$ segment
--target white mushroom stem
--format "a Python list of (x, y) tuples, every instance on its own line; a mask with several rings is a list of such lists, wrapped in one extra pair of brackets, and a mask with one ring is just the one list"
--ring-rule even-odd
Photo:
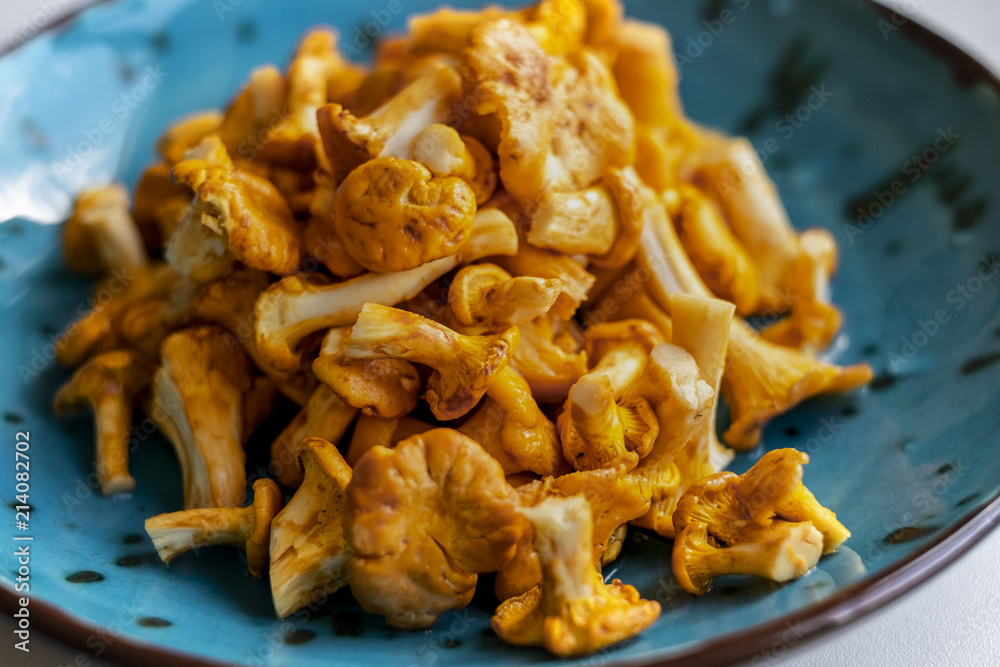
[(461, 264), (493, 255), (514, 255), (518, 249), (517, 234), (512, 220), (498, 209), (484, 209), (477, 212), (470, 239), (457, 255), (433, 261), (408, 271), (384, 274), (370, 273), (348, 281), (327, 286), (313, 285), (296, 276), (286, 278), (272, 286), (259, 297), (255, 309), (256, 320), (255, 335), (258, 350), (280, 370), (291, 371), (299, 366), (301, 360), (294, 350), (304, 337), (314, 332), (329, 328), (353, 324), (366, 303), (391, 306), (416, 296), (436, 280)]

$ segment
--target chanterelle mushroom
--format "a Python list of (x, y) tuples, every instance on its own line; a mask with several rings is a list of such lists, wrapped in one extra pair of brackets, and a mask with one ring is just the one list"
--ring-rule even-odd
[(303, 473), (299, 456), (303, 440), (309, 436), (337, 443), (345, 434), (358, 413), (358, 409), (342, 401), (328, 386), (321, 384), (314, 391), (300, 412), (279, 435), (271, 445), (271, 471), (283, 487), (296, 488), (302, 483)]
[(75, 367), (95, 354), (127, 346), (121, 331), (121, 319), (130, 310), (148, 299), (162, 299), (171, 300), (174, 294), (184, 289), (184, 279), (167, 264), (155, 263), (131, 273), (115, 272), (95, 290), (94, 307), (66, 328), (56, 343), (56, 357), (64, 366)]
[(254, 577), (260, 578), (268, 568), (272, 521), (284, 504), (284, 497), (278, 486), (271, 479), (258, 479), (253, 487), (254, 496), (252, 504), (244, 508), (229, 507), (192, 509), (154, 516), (146, 520), (145, 527), (162, 561), (168, 565), (178, 554), (191, 550), (214, 545), (228, 545), (240, 547), (246, 551), (248, 569)]
[(714, 577), (726, 574), (753, 574), (781, 582), (800, 577), (814, 567), (822, 554), (832, 552), (850, 535), (830, 511), (822, 507), (801, 483), (802, 464), (808, 461), (808, 456), (794, 450), (777, 450), (766, 454), (742, 477), (728, 472), (717, 473), (692, 484), (679, 502), (673, 518), (676, 532), (672, 561), (675, 577), (685, 590), (698, 595), (706, 593)]
[[(866, 363), (844, 368), (822, 363), (796, 350), (775, 345), (763, 339), (738, 317), (731, 325), (726, 365), (722, 386), (723, 392), (731, 411), (731, 425), (724, 437), (727, 444), (736, 449), (750, 449), (758, 442), (764, 423), (817, 394), (848, 391), (868, 383), (874, 373)], [(647, 286), (651, 295), (662, 307), (669, 308), (669, 295), (678, 293), (706, 297), (712, 296), (684, 251), (662, 203), (650, 202), (650, 218), (644, 228), (639, 262), (649, 273), (650, 279)]]
[(139, 269), (148, 263), (145, 247), (138, 228), (129, 211), (128, 193), (122, 185), (113, 184), (102, 188), (81, 193), (75, 201), (73, 211), (64, 228), (65, 259), (68, 265), (77, 272), (86, 275), (96, 275), (116, 269), (130, 271)]
[(437, 322), (399, 309), (373, 304), (366, 304), (352, 330), (345, 352), (347, 359), (371, 359), (388, 358), (405, 359), (434, 368), (425, 397), (435, 417), (443, 421), (458, 418), (470, 411), (479, 401), (506, 365), (519, 340), (519, 329), (514, 325), (497, 335), (467, 336), (459, 334)]
[[(621, 469), (602, 469), (604, 470), (578, 472), (555, 477), (548, 477), (519, 486), (517, 490), (522, 506), (534, 506), (551, 497), (562, 498), (582, 494), (591, 505), (593, 521), (593, 562), (598, 565), (610, 562), (619, 554), (620, 542), (611, 542), (618, 529), (624, 530), (624, 524), (643, 515), (650, 506), (650, 487), (634, 477), (622, 474)], [(542, 581), (542, 571), (535, 543), (535, 528), (528, 522), (520, 540), (515, 555), (497, 574), (495, 588), (498, 599), (503, 600), (522, 595)]]
[(351, 332), (351, 328), (333, 328), (327, 333), (319, 354), (312, 367), (317, 377), (348, 404), (368, 415), (390, 418), (401, 417), (409, 413), (416, 407), (417, 397), (421, 382), (416, 368), (409, 362), (399, 359), (348, 360), (345, 355), (345, 349)]
[[(278, 274), (289, 274), (297, 268), (301, 259), (301, 234), (285, 200), (270, 181), (238, 167), (233, 168), (202, 159), (192, 158), (178, 164), (173, 171), (174, 179), (195, 191), (196, 199), (192, 206), (199, 215), (201, 224), (224, 239), (226, 248), (238, 259), (251, 268)], [(173, 255), (181, 251), (174, 246)]]
[(442, 612), (466, 606), (472, 600), (478, 573), (496, 571), (511, 558), (521, 531), (515, 493), (505, 480), (500, 465), (474, 441), (450, 429), (436, 429), (401, 441), (395, 448), (373, 447), (358, 461), (347, 494), (346, 535), (356, 555), (349, 566), (352, 593), (366, 611), (384, 615), (392, 627), (419, 628), (431, 626)]
[(449, 304), (458, 322), (465, 326), (484, 327), (488, 329), (507, 326), (511, 324), (521, 325), (546, 314), (555, 303), (561, 291), (561, 284), (559, 280), (528, 277), (514, 277), (494, 264), (476, 264), (461, 269), (452, 281), (448, 293)]
[(168, 337), (161, 347), (162, 364), (154, 376), (152, 416), (174, 447), (183, 471), (185, 509), (239, 506), (243, 501), (246, 491), (245, 455), (243, 449), (243, 401), (251, 386), (250, 362), (241, 348), (231, 344), (223, 330), (211, 325), (179, 331)]
[(436, 177), (420, 163), (396, 158), (380, 158), (366, 162), (350, 173), (339, 189), (334, 210), (334, 223), (347, 251), (354, 260), (366, 269), (380, 273), (389, 273), (409, 270), (431, 261), (454, 255), (469, 238), (477, 208), (475, 195), (465, 181), (456, 177)]
[(534, 524), (542, 574), (541, 583), (524, 594), (501, 603), (492, 619), (493, 629), (502, 640), (518, 645), (541, 646), (560, 657), (586, 654), (637, 635), (656, 620), (661, 612), (659, 602), (642, 600), (636, 589), (616, 579), (606, 585), (593, 560), (591, 552), (593, 524), (591, 507), (585, 497), (578, 495), (563, 499), (549, 498), (534, 507), (519, 510)]
[(659, 433), (659, 424), (649, 400), (638, 396), (626, 403), (619, 404), (625, 391), (641, 374), (653, 349), (664, 341), (661, 334), (649, 323), (640, 319), (594, 325), (584, 333), (588, 359), (593, 368), (571, 388), (563, 411), (559, 418), (559, 424), (563, 453), (576, 470), (590, 470), (621, 466), (632, 470), (642, 457), (648, 454)]
[(479, 211), (475, 218), (471, 237), (458, 254), (427, 263), (409, 271), (387, 274), (369, 273), (347, 281), (330, 285), (318, 285), (293, 275), (274, 284), (260, 296), (255, 307), (255, 335), (257, 348), (265, 358), (278, 369), (291, 370), (298, 368), (301, 361), (295, 349), (301, 340), (312, 333), (333, 327), (352, 325), (366, 303), (393, 305), (414, 297), (436, 280), (463, 263), (474, 261), (489, 255), (508, 255), (518, 253), (518, 240), (513, 221), (497, 209), (488, 208)]
[(489, 150), (474, 138), (460, 135), (454, 128), (441, 124), (433, 124), (421, 131), (414, 140), (409, 158), (425, 165), (437, 177), (451, 176), (460, 178), (467, 183), (474, 192), (477, 204), (484, 204), (490, 200), (497, 187), (497, 174), (494, 169), (493, 158)]
[(145, 358), (132, 351), (118, 350), (99, 355), (78, 369), (71, 380), (59, 390), (54, 401), (56, 413), (62, 414), (67, 409), (88, 405), (94, 411), (96, 440), (96, 467), (103, 495), (133, 491), (136, 480), (129, 474), (128, 465), (133, 397), (150, 384), (154, 368)]
[(278, 617), (282, 619), (348, 584), (347, 568), (353, 552), (344, 535), (344, 494), (353, 474), (335, 445), (318, 438), (306, 438), (301, 445), (300, 459), (304, 470), (304, 480), (283, 510), (272, 520), (270, 548), (270, 578), (273, 601)]
[(480, 115), (497, 114), (503, 126), (499, 152), (501, 179), (507, 191), (526, 207), (537, 205), (541, 193), (572, 192), (588, 187), (610, 168), (629, 166), (635, 159), (634, 120), (618, 93), (611, 73), (595, 54), (578, 50), (564, 57), (547, 55), (529, 28), (509, 20), (501, 20), (479, 25), (470, 34), (469, 45), (462, 53), (462, 76), (465, 89), (477, 103), (475, 110)]
[(452, 105), (461, 98), (461, 80), (454, 68), (442, 64), (428, 68), (396, 95), (369, 115), (359, 118), (335, 102), (320, 108), (317, 114), (318, 124), (326, 154), (331, 158), (334, 177), (340, 182), (359, 165), (371, 159), (383, 157), (407, 158), (418, 134), (429, 125), (446, 122), (452, 113)]
[(797, 348), (806, 354), (815, 355), (826, 349), (840, 329), (842, 319), (841, 312), (830, 302), (830, 280), (837, 268), (838, 252), (836, 241), (826, 229), (809, 229), (801, 233), (799, 240), (801, 252), (795, 266), (794, 290), (791, 294), (791, 312), (788, 317), (768, 327), (761, 332), (763, 338), (776, 344)]
[[(648, 513), (632, 524), (653, 530), (666, 537), (673, 537), (673, 516), (677, 501), (691, 483), (719, 470), (732, 459), (732, 452), (721, 445), (716, 436), (718, 401), (713, 401), (707, 415), (696, 425), (689, 438), (678, 450), (654, 447), (650, 454), (640, 461), (635, 473), (651, 486), (652, 502)], [(699, 376), (717, 395), (724, 369), (729, 332), (734, 310), (733, 304), (719, 300), (685, 295), (672, 295), (670, 301), (673, 314), (673, 339), (675, 344), (688, 352), (697, 365)]]
[(254, 308), (257, 298), (269, 286), (266, 273), (238, 265), (228, 276), (221, 280), (199, 285), (191, 304), (191, 316), (197, 320), (220, 325), (241, 342), (251, 361), (274, 382), (278, 390), (300, 405), (305, 405), (318, 382), (306, 368), (287, 373), (276, 369), (258, 352), (254, 336)]
[(514, 370), (508, 366), (500, 370), (486, 391), (486, 396), (469, 418), (456, 430), (471, 437), (482, 445), (501, 465), (507, 475), (528, 471), (540, 475), (558, 475), (568, 471), (569, 467), (563, 457), (559, 444), (556, 428), (540, 409), (524, 379)]

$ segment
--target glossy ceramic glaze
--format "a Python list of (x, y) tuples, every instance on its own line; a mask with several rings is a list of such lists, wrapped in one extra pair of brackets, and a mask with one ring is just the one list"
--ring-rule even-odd
[[(866, 5), (852, 0), (647, 1), (628, 2), (632, 15), (665, 24), (672, 32), (683, 73), (682, 95), (691, 117), (731, 132), (747, 132), (762, 153), (796, 225), (830, 227), (842, 246), (842, 262), (834, 297), (845, 313), (845, 329), (830, 355), (844, 364), (867, 359), (880, 375), (871, 387), (857, 394), (813, 401), (768, 427), (764, 447), (797, 447), (811, 454), (805, 483), (854, 533), (844, 548), (802, 579), (784, 586), (739, 578), (724, 579), (700, 600), (679, 591), (670, 574), (668, 541), (635, 530), (612, 573), (663, 604), (663, 617), (641, 637), (597, 656), (605, 664), (733, 655), (734, 636), (767, 653), (800, 640), (796, 618), (834, 624), (871, 605), (851, 601), (983, 511), (1000, 489), (998, 382), (1000, 375), (1000, 265), (1000, 213), (995, 188), (1000, 160), (1000, 102), (994, 82), (973, 67), (959, 70), (925, 49)], [(126, 0), (99, 5), (0, 59), (0, 265), (3, 439), (12, 446), (16, 431), (31, 431), (32, 598), (51, 613), (55, 607), (77, 626), (71, 636), (93, 650), (146, 649), (219, 661), (271, 665), (374, 664), (527, 664), (552, 660), (543, 651), (507, 648), (489, 631), (490, 596), (445, 616), (431, 632), (396, 632), (358, 610), (345, 590), (313, 613), (275, 620), (267, 582), (250, 578), (236, 550), (206, 550), (163, 567), (142, 530), (144, 518), (181, 506), (180, 470), (167, 444), (155, 435), (139, 442), (131, 463), (139, 488), (132, 498), (104, 498), (94, 492), (90, 417), (57, 421), (50, 408), (53, 392), (69, 375), (52, 360), (51, 340), (86, 305), (92, 286), (63, 268), (58, 223), (77, 190), (114, 177), (134, 186), (159, 133), (178, 115), (225, 104), (256, 64), (283, 64), (303, 29), (318, 22), (336, 26), (364, 59), (369, 33), (401, 29), (407, 13), (431, 9), (437, 0), (330, 2), (161, 2)], [(6, 503), (13, 499), (13, 456), (0, 461), (0, 486)], [(3, 549), (0, 586), (9, 597), (17, 562)], [(733, 470), (744, 471), (760, 451), (736, 458)]]

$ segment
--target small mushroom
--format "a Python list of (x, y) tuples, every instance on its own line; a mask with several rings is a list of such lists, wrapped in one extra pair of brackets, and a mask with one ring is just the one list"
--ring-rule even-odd
[[(651, 487), (652, 501), (648, 512), (631, 523), (649, 529), (669, 538), (674, 536), (673, 516), (678, 501), (689, 485), (706, 476), (719, 471), (732, 459), (733, 453), (719, 443), (716, 434), (718, 401), (712, 401), (708, 414), (696, 425), (689, 438), (677, 451), (668, 446), (658, 450), (655, 446), (650, 454), (639, 462), (634, 474), (645, 480)], [(687, 295), (672, 295), (670, 301), (674, 330), (674, 343), (689, 353), (696, 364), (701, 378), (717, 396), (725, 366), (728, 339), (735, 308), (733, 304), (719, 300)]]
[(339, 442), (351, 425), (358, 413), (357, 409), (343, 402), (328, 386), (320, 384), (298, 414), (279, 435), (271, 445), (271, 470), (281, 485), (287, 488), (296, 488), (302, 483), (303, 471), (299, 458), (303, 440), (309, 436), (333, 442)]
[(133, 351), (119, 350), (100, 354), (78, 369), (71, 380), (57, 392), (54, 403), (57, 414), (86, 405), (94, 411), (96, 440), (96, 467), (103, 495), (130, 492), (135, 489), (135, 480), (129, 473), (128, 466), (133, 398), (150, 384), (154, 368), (144, 357)]
[(398, 359), (347, 360), (345, 350), (352, 328), (333, 328), (326, 334), (319, 355), (312, 365), (316, 377), (330, 388), (345, 402), (367, 415), (388, 418), (401, 417), (409, 413), (417, 406), (417, 396), (421, 382), (416, 368), (409, 362)]
[[(591, 505), (593, 522), (592, 540), (593, 560), (598, 565), (609, 563), (617, 557), (621, 546), (621, 539), (626, 523), (641, 516), (648, 510), (650, 501), (650, 488), (640, 480), (623, 474), (621, 469), (603, 469), (594, 471), (577, 472), (530, 482), (518, 487), (517, 492), (522, 506), (533, 507), (550, 498), (564, 498), (582, 494)], [(527, 522), (514, 556), (497, 574), (495, 589), (498, 599), (504, 600), (524, 594), (542, 581), (542, 570), (535, 542), (535, 530), (531, 522)]]
[(119, 269), (131, 272), (146, 266), (148, 261), (144, 243), (138, 228), (129, 211), (128, 193), (122, 185), (114, 184), (102, 188), (83, 192), (75, 200), (73, 211), (64, 228), (64, 253), (67, 264), (80, 274), (91, 276)]
[[(220, 237), (230, 253), (249, 267), (277, 274), (289, 274), (297, 268), (301, 260), (301, 233), (285, 200), (270, 181), (238, 167), (221, 166), (205, 159), (190, 158), (174, 166), (173, 176), (176, 181), (189, 187), (195, 192), (196, 197), (192, 207), (192, 214), (197, 216), (201, 224)], [(178, 256), (184, 249), (171, 240), (167, 258)]]
[(455, 255), (469, 238), (477, 209), (475, 194), (460, 177), (436, 177), (420, 163), (396, 158), (379, 158), (366, 162), (350, 173), (341, 185), (335, 202), (334, 223), (346, 250), (353, 260), (366, 269), (380, 273), (406, 271), (435, 260)]
[(222, 123), (223, 115), (217, 111), (211, 110), (191, 114), (173, 123), (160, 138), (156, 147), (157, 152), (163, 159), (165, 164), (171, 166), (183, 160), (187, 152), (197, 146), (207, 137), (217, 132)]
[(127, 346), (121, 330), (122, 317), (131, 309), (150, 299), (171, 300), (173, 294), (184, 288), (184, 279), (165, 263), (155, 263), (133, 272), (114, 272), (96, 288), (92, 308), (67, 327), (55, 344), (57, 360), (65, 366), (74, 367), (96, 354)]
[(154, 377), (151, 415), (174, 446), (183, 472), (185, 509), (235, 507), (242, 503), (246, 492), (245, 455), (243, 449), (244, 419), (244, 400), (252, 385), (250, 362), (241, 348), (230, 344), (224, 331), (218, 327), (206, 326), (179, 331), (168, 337), (161, 347), (161, 365)]
[(830, 301), (830, 281), (837, 268), (838, 254), (836, 241), (826, 229), (811, 229), (803, 232), (799, 238), (801, 253), (796, 263), (794, 289), (789, 296), (792, 302), (790, 316), (764, 329), (760, 334), (764, 339), (776, 344), (796, 348), (805, 353), (814, 356), (826, 349), (839, 331), (842, 320), (841, 312)]
[(377, 446), (381, 446), (391, 449), (399, 442), (412, 436), (424, 433), (437, 427), (412, 417), (383, 418), (361, 414), (357, 419), (345, 457), (349, 464), (354, 465), (369, 450)]
[(422, 628), (431, 626), (444, 611), (466, 607), (472, 599), (479, 573), (496, 571), (511, 558), (522, 530), (514, 491), (506, 482), (499, 464), (474, 441), (450, 429), (435, 429), (400, 442), (393, 450), (375, 446), (358, 461), (347, 493), (346, 538), (356, 554), (348, 566), (352, 593), (366, 611), (384, 615), (391, 627)]
[(465, 89), (479, 115), (496, 114), (502, 126), (499, 148), (500, 177), (506, 191), (526, 207), (536, 204), (546, 195), (561, 192), (576, 192), (592, 185), (609, 169), (629, 166), (635, 158), (635, 128), (633, 119), (619, 94), (610, 71), (596, 54), (578, 49), (565, 56), (548, 56), (530, 28), (510, 20), (499, 20), (481, 24), (472, 29), (467, 48), (461, 53), (461, 71)]
[(587, 356), (580, 343), (582, 337), (572, 323), (568, 324), (550, 314), (520, 326), (521, 342), (516, 349), (511, 364), (528, 383), (535, 398), (544, 403), (558, 403), (565, 400), (572, 385), (587, 372)]
[(418, 134), (429, 125), (446, 122), (451, 117), (453, 104), (461, 99), (462, 81), (455, 69), (447, 65), (436, 65), (428, 68), (389, 100), (366, 116), (359, 118), (336, 102), (322, 107), (317, 112), (318, 124), (326, 154), (332, 161), (334, 179), (341, 182), (360, 165), (369, 160), (384, 157), (407, 158)]
[(254, 577), (261, 578), (268, 568), (272, 521), (284, 504), (284, 497), (278, 486), (271, 479), (258, 479), (253, 486), (253, 503), (246, 507), (224, 507), (193, 509), (158, 515), (146, 520), (145, 527), (162, 561), (167, 565), (178, 555), (184, 552), (209, 546), (226, 545), (239, 547), (246, 552), (248, 570)]
[(547, 314), (561, 293), (561, 285), (558, 280), (526, 277), (513, 278), (510, 274), (493, 264), (476, 264), (461, 269), (452, 280), (448, 293), (448, 301), (452, 311), (460, 324), (470, 327), (499, 328), (513, 324), (520, 325)]
[(477, 204), (481, 206), (490, 200), (497, 187), (497, 175), (494, 169), (493, 158), (489, 150), (474, 138), (460, 135), (457, 130), (447, 125), (433, 124), (421, 131), (414, 140), (409, 158), (424, 165), (437, 177), (457, 177), (466, 182), (474, 192)]
[(729, 472), (716, 473), (694, 483), (679, 501), (673, 518), (676, 532), (672, 561), (675, 578), (685, 590), (697, 595), (706, 593), (715, 577), (727, 574), (751, 574), (781, 582), (800, 577), (814, 567), (822, 554), (834, 552), (850, 534), (836, 519), (832, 512), (821, 506), (802, 484), (802, 464), (808, 462), (808, 455), (786, 449), (769, 452), (741, 477)]
[(559, 424), (563, 454), (576, 470), (592, 470), (622, 466), (632, 470), (642, 457), (648, 454), (659, 434), (659, 424), (649, 400), (642, 397), (626, 402), (621, 401), (627, 388), (639, 378), (653, 349), (663, 342), (662, 335), (650, 324), (641, 320), (626, 320), (619, 322), (595, 325), (585, 332), (586, 352), (593, 369), (578, 380), (570, 390)]
[(257, 350), (254, 334), (254, 307), (257, 299), (269, 284), (267, 274), (244, 266), (236, 266), (232, 272), (223, 279), (199, 285), (192, 300), (190, 312), (193, 319), (219, 325), (224, 328), (243, 345), (244, 349), (256, 367), (272, 380), (279, 391), (299, 405), (305, 405), (318, 383), (307, 368), (289, 372), (279, 370), (269, 363)]
[(310, 437), (303, 440), (299, 456), (304, 473), (304, 480), (282, 511), (271, 522), (270, 547), (270, 578), (273, 602), (279, 618), (285, 618), (296, 611), (318, 601), (348, 584), (348, 565), (353, 553), (344, 535), (344, 512), (345, 492), (353, 474), (336, 447), (323, 439)]
[(352, 325), (366, 303), (393, 305), (417, 296), (432, 283), (460, 265), (493, 254), (515, 254), (519, 248), (513, 221), (497, 209), (484, 209), (476, 215), (471, 237), (459, 254), (422, 265), (409, 271), (389, 274), (369, 273), (347, 281), (330, 285), (319, 285), (297, 276), (291, 276), (275, 283), (262, 294), (255, 307), (255, 337), (258, 350), (275, 367), (286, 371), (297, 369), (302, 362), (294, 349), (309, 334), (334, 327)]
[(642, 600), (636, 589), (616, 579), (609, 584), (605, 583), (591, 556), (593, 521), (590, 504), (582, 494), (565, 498), (549, 498), (535, 506), (519, 510), (534, 526), (542, 574), (541, 583), (522, 595), (502, 602), (493, 616), (492, 627), (500, 638), (511, 644), (544, 647), (556, 656), (565, 657), (586, 654), (635, 636), (655, 621), (661, 612), (659, 602)]
[(528, 243), (522, 243), (517, 253), (509, 256), (490, 258), (493, 263), (515, 276), (524, 276), (552, 280), (559, 280), (562, 290), (550, 312), (564, 320), (572, 319), (582, 303), (586, 301), (590, 290), (595, 282), (595, 278), (573, 257), (545, 249), (536, 248)]
[(682, 186), (678, 194), (682, 201), (679, 205), (680, 210), (675, 218), (677, 231), (684, 247), (703, 280), (716, 296), (734, 303), (740, 315), (747, 316), (755, 312), (759, 296), (758, 275), (757, 267), (742, 244), (734, 237), (714, 203), (692, 186)]
[(405, 359), (431, 367), (434, 371), (430, 376), (425, 397), (436, 418), (443, 421), (455, 419), (469, 412), (479, 401), (507, 364), (519, 341), (518, 327), (513, 326), (496, 335), (467, 336), (459, 334), (439, 323), (399, 309), (369, 303), (364, 306), (352, 330), (345, 352), (347, 359), (375, 359), (386, 358)]
[[(868, 364), (841, 367), (823, 363), (796, 350), (775, 345), (763, 339), (743, 321), (737, 318), (731, 325), (722, 390), (731, 412), (730, 427), (724, 436), (726, 443), (736, 449), (751, 449), (759, 440), (763, 425), (771, 419), (786, 412), (810, 397), (825, 393), (844, 392), (866, 384), (874, 376)], [(705, 297), (712, 296), (687, 256), (661, 203), (651, 203), (649, 210), (653, 220), (644, 226), (638, 264), (648, 271), (647, 289), (660, 306), (668, 308), (671, 293)]]
[(500, 370), (486, 391), (486, 396), (470, 416), (457, 430), (478, 442), (500, 463), (506, 475), (529, 472), (539, 475), (559, 475), (570, 470), (562, 454), (556, 428), (540, 409), (524, 379), (508, 365)]

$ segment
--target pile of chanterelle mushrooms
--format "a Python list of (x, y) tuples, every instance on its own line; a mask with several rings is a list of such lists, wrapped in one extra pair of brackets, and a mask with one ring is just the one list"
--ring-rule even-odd
[[(801, 483), (805, 455), (790, 449), (770, 452), (742, 477), (721, 471), (736, 450), (754, 448), (767, 421), (818, 393), (850, 391), (872, 378), (867, 365), (842, 368), (816, 360), (839, 330), (841, 316), (828, 297), (838, 249), (826, 230), (795, 231), (751, 144), (698, 127), (682, 114), (668, 36), (660, 27), (624, 19), (617, 0), (546, 0), (526, 10), (441, 11), (411, 19), (409, 34), (384, 41), (371, 68), (344, 61), (333, 32), (320, 28), (305, 35), (287, 70), (257, 68), (226, 110), (189, 116), (167, 130), (133, 197), (117, 184), (81, 194), (65, 230), (66, 260), (79, 272), (119, 282), (58, 341), (58, 358), (77, 372), (55, 399), (58, 410), (87, 403), (96, 415), (96, 464), (104, 494), (128, 492), (137, 484), (128, 469), (131, 412), (139, 404), (174, 446), (183, 471), (184, 509), (150, 518), (145, 525), (164, 562), (193, 547), (224, 543), (245, 549), (250, 573), (269, 576), (277, 615), (284, 617), (347, 585), (362, 607), (400, 628), (422, 628), (471, 601), (479, 574), (496, 573), (495, 633), (510, 643), (541, 646), (558, 655), (582, 654), (633, 636), (655, 621), (661, 607), (617, 579), (606, 585), (598, 569), (618, 557), (628, 524), (673, 539), (673, 574), (682, 588), (702, 595), (718, 574), (752, 574), (783, 581), (803, 575), (849, 534)], [(285, 399), (302, 407), (271, 447), (272, 465), (248, 495), (244, 444)], [(719, 400), (727, 402), (731, 421), (720, 443), (715, 428)], [(742, 317), (782, 314), (761, 331)]]

